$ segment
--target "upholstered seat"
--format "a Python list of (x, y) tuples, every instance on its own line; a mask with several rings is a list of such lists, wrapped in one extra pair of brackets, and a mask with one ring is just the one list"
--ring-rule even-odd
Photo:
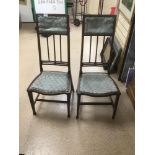
[(88, 94), (103, 95), (109, 93), (114, 93), (118, 91), (118, 90), (114, 82), (108, 74), (104, 73), (92, 72), (87, 72), (89, 73), (84, 73), (81, 75), (79, 89), (77, 91), (80, 95), (80, 93), (84, 94)]
[(46, 94), (50, 94), (69, 93), (71, 88), (70, 80), (68, 74), (69, 73), (61, 72), (44, 71), (32, 82), (32, 83), (28, 89), (30, 91)]

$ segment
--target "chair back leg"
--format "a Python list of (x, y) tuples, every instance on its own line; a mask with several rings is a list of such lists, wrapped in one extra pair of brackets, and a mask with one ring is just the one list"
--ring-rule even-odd
[(71, 77), (71, 88), (74, 94), (74, 87), (73, 82)]
[(68, 119), (70, 116), (70, 104), (71, 94), (67, 94), (67, 107), (68, 115)]
[(112, 118), (113, 119), (115, 119), (116, 111), (117, 111), (118, 103), (120, 95), (120, 94), (116, 96), (114, 107)]
[(76, 118), (78, 119), (79, 117), (79, 113), (80, 103), (81, 95), (76, 96), (78, 97), (77, 102), (77, 114)]

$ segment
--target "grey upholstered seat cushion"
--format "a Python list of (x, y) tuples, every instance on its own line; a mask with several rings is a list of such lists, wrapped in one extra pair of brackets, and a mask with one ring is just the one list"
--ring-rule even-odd
[(43, 71), (32, 83), (28, 89), (30, 91), (32, 91), (40, 93), (49, 94), (66, 93), (70, 91), (70, 80), (68, 74), (69, 73), (61, 72), (55, 72), (47, 71)]
[(101, 94), (114, 93), (118, 92), (118, 90), (115, 84), (109, 75), (105, 73), (91, 72), (87, 72), (89, 73), (84, 73), (81, 75), (79, 88), (78, 93), (83, 93), (90, 94), (88, 93), (95, 94), (99, 94), (99, 95)]

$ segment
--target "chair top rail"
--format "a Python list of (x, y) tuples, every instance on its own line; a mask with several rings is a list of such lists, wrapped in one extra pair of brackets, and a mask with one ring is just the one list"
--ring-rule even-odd
[(49, 37), (51, 35), (68, 35), (69, 31), (69, 22), (68, 24), (69, 17), (68, 15), (60, 14), (51, 14), (45, 15), (41, 14), (37, 14), (36, 17), (36, 19), (38, 27), (38, 33), (44, 35), (42, 36)]
[(84, 36), (90, 36), (88, 35), (97, 36), (113, 36), (115, 28), (116, 16), (114, 15), (84, 15), (84, 23), (83, 28), (84, 28), (83, 32)]

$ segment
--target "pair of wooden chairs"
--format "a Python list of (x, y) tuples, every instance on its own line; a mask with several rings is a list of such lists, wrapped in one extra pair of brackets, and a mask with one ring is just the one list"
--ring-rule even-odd
[[(32, 109), (34, 115), (36, 115), (35, 104), (37, 101), (54, 102), (66, 103), (67, 105), (68, 117), (70, 117), (70, 109), (71, 97), (74, 93), (74, 88), (72, 80), (70, 60), (70, 38), (69, 19), (69, 15), (51, 15), (45, 16), (39, 13), (36, 17), (38, 46), (40, 69), (40, 74), (32, 81), (27, 90)], [(116, 17), (111, 15), (83, 15), (82, 37), (81, 56), (80, 65), (79, 80), (77, 90), (77, 99), (78, 97), (77, 106), (77, 114), (76, 118), (79, 118), (79, 109), (81, 105), (112, 105), (113, 111), (112, 117), (114, 120), (116, 112), (119, 98), (121, 93), (119, 89), (113, 80), (110, 76), (109, 68), (111, 63), (111, 54), (109, 55), (109, 59), (104, 61), (97, 61), (98, 47), (99, 41), (99, 37), (103, 37), (103, 47), (102, 52), (104, 53), (106, 46), (106, 42), (107, 38), (111, 37), (113, 43), (114, 33), (115, 29)], [(98, 97), (109, 97), (111, 102), (102, 103), (94, 102), (96, 103), (88, 102), (81, 102), (81, 96), (84, 95)], [(88, 63), (83, 60), (84, 55), (83, 54), (84, 51), (85, 37), (90, 37), (90, 45)], [(65, 94), (67, 97), (67, 101), (57, 100), (52, 100), (40, 98), (40, 94), (43, 95), (48, 95), (48, 96)], [(88, 67), (101, 67), (105, 66), (108, 70), (108, 73), (102, 72), (83, 72), (83, 68)], [(52, 66), (50, 65), (67, 67), (67, 71), (64, 72), (60, 71), (51, 71), (43, 69), (46, 66)], [(66, 37), (66, 43), (67, 59), (63, 61), (63, 50), (64, 40), (62, 41), (62, 37)], [(46, 52), (46, 60), (45, 57), (45, 52), (42, 52), (41, 40), (45, 39), (47, 47)], [(92, 51), (92, 38), (96, 37), (96, 49)], [(93, 52), (95, 53), (94, 55), (95, 57), (93, 62), (92, 60)], [(34, 93), (38, 93), (34, 100)], [(113, 101), (112, 96), (115, 96), (115, 101)], [(57, 59), (59, 54), (59, 60)], [(51, 58), (51, 53), (53, 55)]]

